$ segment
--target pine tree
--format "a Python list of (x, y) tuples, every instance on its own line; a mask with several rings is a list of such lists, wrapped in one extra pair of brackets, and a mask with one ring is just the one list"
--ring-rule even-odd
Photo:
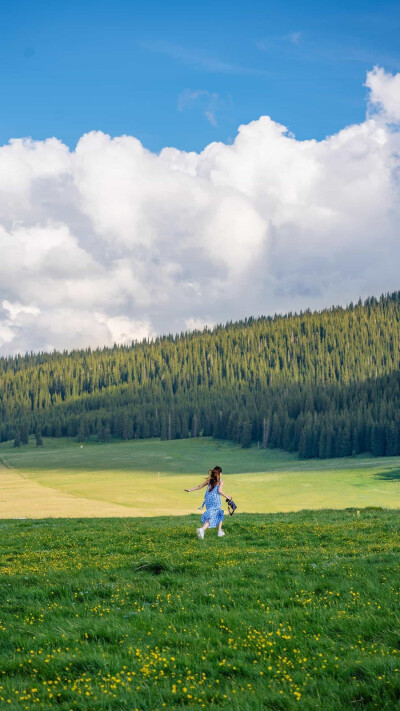
[(122, 436), (124, 440), (129, 440), (133, 438), (133, 424), (132, 417), (127, 413), (125, 413), (123, 417)]
[(29, 443), (28, 430), (28, 426), (26, 422), (27, 421), (23, 421), (21, 426), (20, 433), (20, 440), (22, 445), (26, 445)]
[(375, 425), (372, 429), (371, 440), (371, 451), (374, 456), (385, 456), (385, 431), (383, 427), (379, 425)]
[(251, 444), (251, 432), (252, 426), (249, 418), (245, 415), (241, 417), (240, 426), (240, 443), (243, 448), (248, 448)]
[(77, 440), (78, 442), (82, 442), (86, 440), (88, 436), (88, 431), (86, 423), (82, 418), (79, 423), (77, 436)]

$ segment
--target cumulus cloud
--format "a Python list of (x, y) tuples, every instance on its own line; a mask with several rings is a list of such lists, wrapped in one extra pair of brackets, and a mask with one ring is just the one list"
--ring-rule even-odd
[(322, 140), (297, 141), (287, 129), (266, 116), (240, 127), (233, 144), (211, 143), (200, 154), (167, 147), (158, 155), (147, 150), (132, 136), (113, 138), (98, 131), (83, 135), (73, 152), (55, 138), (42, 141), (15, 139), (0, 149), (0, 353), (109, 345), (250, 316), (326, 306), (400, 288), (397, 265), (400, 257), (400, 130), (400, 77), (375, 67), (367, 76), (366, 84), (370, 91), (366, 119)]
[(376, 66), (372, 71), (367, 74), (366, 86), (371, 90), (370, 99), (373, 110), (384, 116), (387, 121), (400, 122), (400, 73), (396, 75), (387, 72), (382, 68)]

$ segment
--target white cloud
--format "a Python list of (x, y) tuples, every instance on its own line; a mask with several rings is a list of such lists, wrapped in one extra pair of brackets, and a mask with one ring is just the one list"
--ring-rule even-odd
[(202, 331), (206, 328), (212, 329), (214, 325), (215, 327), (215, 322), (211, 320), (204, 319), (198, 318), (190, 318), (185, 320), (185, 330), (190, 331)]
[(19, 302), (11, 303), (6, 300), (3, 300), (2, 305), (3, 309), (8, 312), (10, 320), (14, 321), (22, 314), (31, 314), (36, 316), (40, 314), (40, 309), (34, 306), (24, 306), (18, 303)]
[(321, 141), (299, 141), (282, 126), (266, 116), (241, 127), (232, 145), (213, 142), (199, 154), (166, 147), (158, 156), (145, 149), (135, 137), (123, 136), (113, 139), (98, 131), (84, 135), (73, 152), (54, 138), (46, 141), (15, 140), (0, 149), (0, 354), (29, 350), (105, 345), (133, 340), (259, 314), (322, 307), (400, 288), (397, 266), (400, 258), (400, 134), (393, 122), (400, 119), (400, 77), (376, 68), (366, 76), (370, 93), (367, 119)]
[(299, 45), (303, 34), (301, 31), (293, 31), (284, 36), (283, 39), (287, 40), (291, 43), (295, 45)]
[(303, 31), (292, 31), (284, 35), (275, 36), (271, 35), (264, 39), (256, 41), (255, 45), (257, 49), (263, 52), (267, 52), (271, 50), (278, 51), (284, 49), (286, 44), (288, 43), (297, 47), (302, 43), (303, 37)]
[(0, 321), (0, 348), (6, 346), (6, 353), (7, 351), (7, 346), (13, 341), (15, 334), (13, 330), (9, 326), (7, 321)]
[(178, 96), (178, 110), (183, 112), (186, 108), (199, 105), (201, 108), (206, 119), (215, 127), (218, 125), (217, 114), (224, 106), (224, 102), (218, 94), (204, 90), (192, 90), (186, 89)]
[(104, 324), (108, 330), (109, 335), (106, 341), (121, 344), (128, 343), (134, 340), (139, 340), (152, 338), (156, 335), (152, 330), (150, 323), (147, 321), (133, 321), (124, 316), (109, 317), (107, 314), (97, 313), (94, 314), (96, 321), (100, 324)]
[(264, 71), (259, 69), (247, 67), (227, 62), (216, 57), (201, 49), (189, 48), (190, 49), (162, 41), (156, 42), (148, 42), (142, 43), (142, 47), (151, 52), (159, 53), (202, 71), (212, 73), (240, 75), (265, 75)]
[(400, 73), (393, 75), (387, 72), (382, 68), (375, 66), (374, 69), (367, 74), (366, 86), (370, 89), (370, 100), (374, 109), (383, 113), (386, 120), (396, 122), (400, 121)]

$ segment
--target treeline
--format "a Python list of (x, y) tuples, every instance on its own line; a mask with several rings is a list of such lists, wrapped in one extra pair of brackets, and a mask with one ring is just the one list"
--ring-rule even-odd
[(247, 320), (207, 330), (106, 349), (34, 354), (0, 359), (0, 439), (24, 442), (33, 432), (39, 441), (42, 436), (70, 436), (83, 440), (94, 435), (102, 442), (113, 436), (126, 439), (154, 437), (169, 439), (203, 436), (231, 439), (245, 447), (256, 441), (263, 447), (277, 447), (298, 452), (301, 457), (336, 457), (369, 451), (378, 456), (400, 454), (400, 291), (343, 308)]

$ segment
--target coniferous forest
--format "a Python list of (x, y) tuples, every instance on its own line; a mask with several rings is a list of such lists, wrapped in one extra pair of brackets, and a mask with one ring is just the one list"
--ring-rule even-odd
[(201, 332), (188, 333), (104, 349), (32, 354), (0, 358), (0, 441), (13, 440), (16, 447), (27, 443), (29, 434), (35, 434), (39, 447), (43, 437), (75, 437), (81, 442), (92, 436), (103, 442), (113, 437), (126, 439), (156, 437), (167, 439), (207, 436), (231, 440), (247, 447), (253, 443), (298, 452), (300, 457), (338, 457), (367, 452), (377, 456), (400, 455), (400, 291), (343, 308), (245, 320)]

